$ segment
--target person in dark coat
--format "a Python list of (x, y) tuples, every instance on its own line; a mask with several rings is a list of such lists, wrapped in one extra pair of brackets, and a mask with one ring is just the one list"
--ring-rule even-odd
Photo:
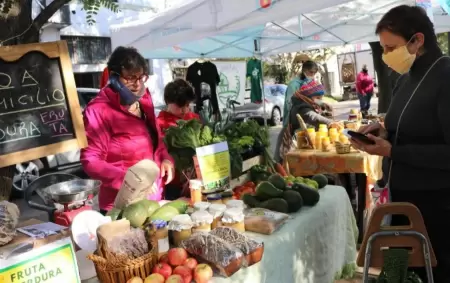
[[(450, 185), (449, 181), (450, 169), (450, 58), (443, 55), (438, 43), (433, 24), (423, 9), (416, 6), (401, 5), (390, 10), (381, 19), (377, 25), (376, 32), (380, 39), (380, 43), (384, 51), (383, 60), (391, 69), (401, 75), (396, 84), (390, 106), (385, 118), (384, 124), (372, 124), (359, 130), (374, 141), (375, 145), (368, 145), (352, 140), (353, 146), (370, 154), (383, 156), (383, 177), (389, 188), (392, 202), (406, 202), (414, 204), (421, 211), (428, 234), (437, 259), (437, 266), (434, 270), (434, 283), (450, 283), (450, 230), (445, 230), (446, 220), (450, 218)], [(392, 225), (407, 225), (408, 221), (404, 216), (392, 215)], [(423, 268), (416, 270), (424, 282), (428, 282)]]

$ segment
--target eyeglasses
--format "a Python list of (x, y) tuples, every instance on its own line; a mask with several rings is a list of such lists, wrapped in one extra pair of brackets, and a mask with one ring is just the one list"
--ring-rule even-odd
[(137, 82), (141, 82), (145, 83), (148, 80), (149, 76), (145, 74), (142, 75), (138, 77), (136, 76), (125, 77), (121, 75), (116, 73), (117, 72), (111, 72), (114, 74), (119, 76), (124, 80), (126, 84), (136, 84)]

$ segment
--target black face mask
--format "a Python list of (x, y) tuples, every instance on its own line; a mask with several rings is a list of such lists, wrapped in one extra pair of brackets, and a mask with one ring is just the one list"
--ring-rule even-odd
[(368, 70), (363, 69), (362, 72), (366, 74), (368, 73)]

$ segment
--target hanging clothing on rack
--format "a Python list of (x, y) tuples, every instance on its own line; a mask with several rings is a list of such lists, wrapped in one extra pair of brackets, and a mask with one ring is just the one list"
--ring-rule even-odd
[(252, 103), (261, 103), (262, 101), (262, 91), (261, 87), (262, 83), (262, 76), (261, 61), (255, 58), (251, 58), (247, 63), (247, 77), (251, 77), (251, 89), (250, 98)]
[(203, 83), (209, 85), (210, 93), (210, 101), (214, 115), (215, 114), (219, 113), (219, 108), (217, 95), (216, 88), (220, 81), (220, 77), (216, 65), (209, 61), (201, 62), (197, 61), (187, 68), (186, 80), (191, 83), (194, 88), (196, 97), (196, 112), (198, 113), (203, 108), (203, 104), (202, 85)]

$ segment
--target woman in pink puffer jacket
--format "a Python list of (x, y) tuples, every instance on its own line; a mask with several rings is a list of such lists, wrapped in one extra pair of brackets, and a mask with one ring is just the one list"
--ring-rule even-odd
[(148, 197), (153, 200), (161, 200), (163, 196), (163, 186), (173, 180), (174, 172), (173, 160), (168, 153), (155, 119), (154, 106), (150, 94), (144, 84), (148, 77), (148, 69), (146, 61), (134, 48), (126, 47), (118, 47), (113, 52), (108, 62), (109, 82), (87, 106), (84, 113), (84, 121), (88, 143), (88, 147), (81, 150), (81, 162), (86, 173), (92, 178), (103, 182), (99, 193), (99, 206), (103, 214), (113, 208), (115, 198), (122, 183), (127, 169), (143, 159), (151, 159), (161, 167), (161, 175), (157, 183), (158, 187), (156, 192)]

